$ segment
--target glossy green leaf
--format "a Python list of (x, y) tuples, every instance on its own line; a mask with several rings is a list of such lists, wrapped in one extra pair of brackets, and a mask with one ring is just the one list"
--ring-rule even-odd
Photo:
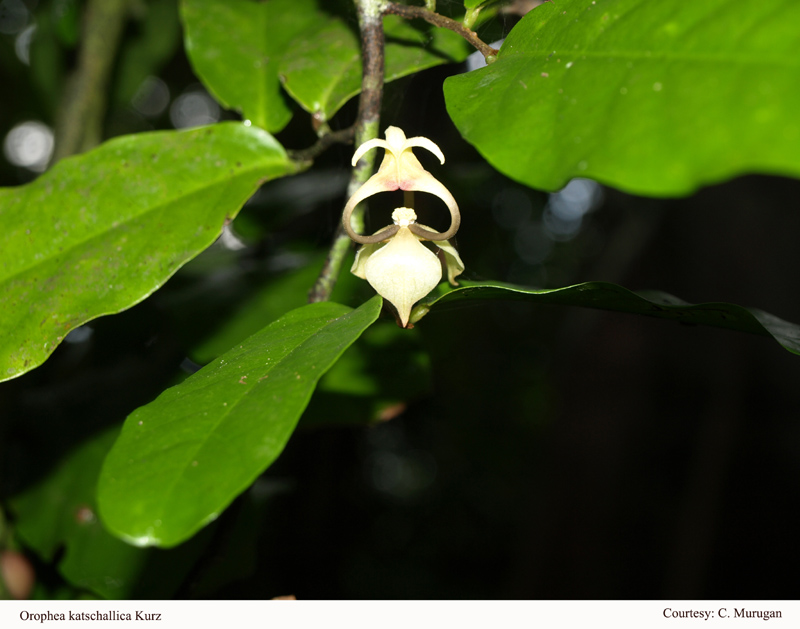
[[(168, 555), (170, 570), (164, 571), (160, 560), (168, 557), (155, 557), (153, 551), (136, 548), (114, 537), (103, 528), (96, 516), (95, 487), (102, 463), (120, 430), (115, 427), (88, 440), (70, 454), (41, 482), (11, 500), (10, 505), (15, 517), (15, 529), (26, 545), (32, 548), (47, 562), (52, 562), (63, 547), (57, 568), (71, 584), (106, 598), (124, 598), (135, 596), (150, 598), (171, 597), (193, 562), (176, 561), (177, 556), (187, 560), (185, 549), (171, 551)], [(195, 547), (195, 559), (199, 549)]]
[(621, 189), (647, 195), (684, 195), (702, 186), (750, 171), (800, 176), (800, 82), (800, 3), (790, 0), (686, 2), (682, 0), (563, 0), (538, 6), (514, 27), (503, 45), (496, 62), (487, 67), (445, 80), (446, 108), (463, 136), (499, 171), (534, 188), (558, 190), (573, 176), (589, 177)]
[(285, 446), (320, 377), (378, 316), (383, 302), (376, 296), (356, 310), (331, 302), (312, 303), (292, 311), (129, 416), (120, 437), (105, 462), (97, 489), (102, 521), (112, 532), (137, 545), (173, 546), (186, 539), (213, 519), (275, 460)]
[(637, 314), (671, 320), (686, 324), (718, 327), (771, 337), (792, 353), (800, 354), (800, 326), (782, 320), (760, 310), (717, 302), (690, 304), (664, 292), (651, 290), (634, 292), (614, 284), (603, 282), (591, 282), (555, 289), (536, 289), (498, 282), (479, 282), (463, 281), (459, 287), (451, 288), (446, 284), (442, 284), (412, 311), (411, 321), (417, 321), (431, 310), (439, 310), (451, 304), (465, 300), (505, 299), (538, 303), (588, 307)]
[(325, 23), (329, 19), (317, 7), (316, 0), (272, 0), (265, 2), (250, 0), (181, 0), (181, 15), (185, 31), (185, 47), (195, 72), (207, 88), (223, 106), (237, 110), (255, 125), (274, 132), (283, 128), (291, 118), (291, 109), (280, 88), (279, 67), (288, 47), (301, 33)]
[[(328, 120), (351, 98), (360, 92), (362, 70), (361, 49), (357, 31), (340, 19), (332, 19), (313, 31), (307, 31), (293, 41), (282, 61), (280, 71), (284, 79), (284, 87), (301, 106), (322, 120)], [(386, 41), (385, 52), (385, 81), (391, 81), (424, 69), (445, 63), (462, 61), (471, 51), (461, 37), (450, 31), (410, 22), (396, 16), (385, 16), (384, 23)]]
[(42, 363), (71, 330), (96, 317), (121, 311), (136, 304), (157, 289), (180, 267), (217, 239), (226, 220), (232, 219), (261, 182), (290, 173), (296, 169), (279, 144), (264, 131), (234, 122), (186, 131), (139, 134), (115, 139), (88, 153), (63, 161), (31, 184), (0, 190), (0, 355), (0, 381), (18, 376)]

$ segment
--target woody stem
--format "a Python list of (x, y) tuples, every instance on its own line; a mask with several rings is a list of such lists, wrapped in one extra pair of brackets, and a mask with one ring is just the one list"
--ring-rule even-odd
[(407, 19), (420, 18), (435, 26), (456, 32), (479, 51), (489, 64), (494, 61), (499, 51), (493, 48), (481, 40), (476, 33), (462, 23), (423, 7), (401, 4), (393, 2), (386, 2), (384, 11), (388, 14), (394, 14)]
[[(385, 5), (384, 0), (354, 0), (357, 11), (361, 38), (363, 71), (358, 113), (355, 125), (355, 147), (378, 136), (384, 77), (384, 35), (382, 21), (382, 15)], [(308, 302), (325, 301), (329, 299), (341, 270), (342, 265), (351, 246), (351, 241), (340, 221), (333, 242), (316, 282), (309, 293)], [(375, 151), (369, 151), (357, 163), (352, 171), (347, 193), (349, 198), (368, 180), (374, 168)], [(352, 220), (356, 231), (363, 232), (364, 215), (363, 206), (358, 206), (353, 213)]]

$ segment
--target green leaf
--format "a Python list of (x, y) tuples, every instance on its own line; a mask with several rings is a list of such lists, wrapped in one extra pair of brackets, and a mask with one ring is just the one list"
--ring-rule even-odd
[(320, 377), (378, 316), (383, 301), (376, 296), (356, 310), (331, 302), (313, 303), (292, 311), (137, 411), (127, 418), (120, 437), (106, 460), (97, 488), (102, 521), (112, 532), (137, 545), (173, 546), (186, 539), (213, 519), (275, 460), (285, 446)]
[[(15, 515), (15, 528), (20, 537), (47, 562), (52, 562), (61, 548), (66, 549), (57, 566), (64, 578), (77, 587), (90, 590), (106, 598), (126, 598), (137, 595), (152, 598), (170, 597), (176, 590), (191, 565), (176, 561), (178, 551), (171, 551), (169, 557), (170, 571), (165, 571), (151, 551), (130, 546), (106, 532), (96, 517), (95, 488), (102, 462), (120, 431), (115, 427), (90, 439), (71, 453), (40, 483), (10, 500), (10, 506)], [(184, 560), (186, 554), (183, 548), (179, 555)]]
[(234, 122), (186, 131), (139, 134), (115, 139), (88, 153), (63, 161), (31, 184), (15, 188), (0, 189), (0, 343), (0, 381), (13, 378), (41, 364), (71, 330), (98, 316), (119, 312), (143, 300), (163, 284), (176, 270), (215, 240), (226, 221), (232, 218), (261, 182), (296, 171), (280, 145), (264, 131)]
[(626, 191), (649, 195), (685, 195), (704, 185), (747, 172), (764, 172), (800, 176), (800, 83), (800, 4), (794, 0), (686, 2), (682, 0), (561, 0), (534, 8), (508, 35), (495, 64), (445, 81), (446, 108), (463, 136), (499, 171), (527, 185), (546, 190), (561, 189), (573, 176), (589, 177)]
[(257, 2), (250, 0), (181, 0), (181, 15), (185, 31), (185, 47), (194, 70), (206, 87), (223, 106), (235, 109), (257, 126), (275, 132), (283, 128), (291, 118), (292, 111), (281, 91), (278, 69), (288, 47), (301, 33), (325, 23), (328, 18), (318, 9), (315, 0), (271, 0), (267, 2)]
[(792, 353), (800, 354), (800, 326), (782, 320), (760, 310), (719, 302), (712, 302), (693, 305), (661, 291), (650, 290), (634, 292), (614, 284), (603, 282), (591, 282), (555, 289), (536, 289), (499, 282), (480, 282), (462, 281), (459, 287), (451, 288), (444, 282), (412, 311), (411, 322), (417, 321), (431, 310), (439, 310), (447, 305), (464, 300), (501, 299), (527, 301), (535, 303), (577, 306), (624, 312), (672, 320), (684, 324), (712, 326), (771, 337)]
[[(305, 110), (316, 115), (321, 120), (328, 120), (351, 98), (360, 92), (362, 68), (361, 51), (358, 35), (351, 26), (338, 19), (333, 19), (313, 31), (309, 30), (294, 39), (282, 61), (280, 69), (285, 89)], [(461, 61), (470, 53), (469, 48), (461, 37), (450, 31), (410, 22), (396, 16), (386, 16), (383, 21), (386, 39), (385, 54), (385, 81), (388, 82), (433, 66)]]
[[(370, 327), (336, 362), (320, 380), (300, 423), (301, 428), (316, 425), (364, 424), (378, 420), (410, 401), (419, 398), (432, 388), (429, 360), (416, 330), (402, 330), (394, 322), (383, 321)], [(306, 303), (308, 288), (314, 283), (325, 258), (324, 254), (313, 257), (306, 265), (270, 279), (258, 288), (251, 288), (251, 295), (234, 309), (221, 324), (189, 351), (190, 359), (202, 365), (211, 361), (290, 310)], [(345, 271), (336, 283), (332, 300), (343, 304), (361, 303), (375, 292), (365, 281)], [(196, 316), (202, 305), (189, 302), (180, 305)], [(353, 256), (349, 254), (342, 267), (349, 270)], [(196, 298), (205, 302), (209, 301), (209, 295), (202, 291)], [(176, 326), (184, 330), (190, 323), (180, 323), (180, 317)], [(173, 309), (161, 300), (162, 307)], [(335, 416), (330, 413), (331, 407), (336, 409)], [(386, 362), (386, 356), (392, 356), (391, 362)]]

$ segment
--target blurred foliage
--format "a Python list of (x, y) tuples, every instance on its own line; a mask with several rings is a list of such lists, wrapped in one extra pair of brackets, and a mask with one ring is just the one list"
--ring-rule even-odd
[[(791, 350), (795, 327), (729, 304), (710, 313), (677, 301), (740, 303), (800, 322), (800, 307), (792, 289), (800, 263), (796, 180), (761, 176), (739, 178), (678, 200), (637, 197), (581, 179), (552, 195), (526, 186), (556, 189), (574, 175), (591, 175), (622, 189), (673, 194), (747, 171), (796, 173), (790, 145), (796, 84), (787, 82), (796, 54), (776, 63), (779, 45), (794, 46), (797, 20), (779, 19), (788, 2), (643, 5), (630, 0), (564, 1), (535, 8), (508, 39), (496, 64), (467, 74), (474, 65), (411, 63), (385, 89), (381, 121), (433, 139), (448, 158), (437, 174), (458, 199), (464, 217), (457, 241), (468, 271), (462, 288), (432, 294), (433, 307), (412, 331), (397, 329), (388, 311), (345, 350), (323, 377), (280, 457), (265, 471), (244, 464), (236, 438), (252, 449), (264, 411), (248, 416), (249, 431), (213, 431), (213, 473), (247, 473), (214, 522), (171, 550), (134, 548), (107, 533), (95, 495), (97, 478), (126, 417), (130, 433), (163, 395), (176, 397), (212, 372), (200, 370), (303, 304), (322, 263), (343, 206), (352, 146), (332, 146), (305, 172), (265, 183), (238, 212), (247, 191), (207, 235), (220, 238), (144, 301), (113, 317), (101, 317), (75, 329), (41, 367), (0, 385), (0, 548), (22, 549), (34, 567), (38, 598), (266, 598), (293, 593), (300, 598), (794, 598), (800, 441), (796, 405), (797, 358), (759, 337), (694, 325), (720, 313), (730, 326), (767, 330)], [(247, 68), (232, 63), (213, 79), (184, 41), (193, 1), (177, 2), (132, 1), (109, 92), (105, 136), (138, 134), (117, 142), (142, 142), (140, 134), (234, 119), (248, 106), (224, 92)], [(85, 0), (24, 1), (20, 21), (0, 32), (0, 79), (6, 87), (0, 107), (3, 140), (21, 123), (34, 120), (53, 128), (66, 76), (75, 70)], [(634, 47), (681, 16), (713, 15), (697, 24), (708, 46), (736, 41), (763, 46), (757, 73), (743, 79), (741, 70), (757, 63), (709, 63), (682, 74), (675, 59), (638, 60), (643, 77), (664, 69), (674, 80), (626, 110), (612, 64), (601, 53), (611, 34), (592, 31), (593, 20), (574, 22), (573, 8), (601, 16), (638, 6), (614, 32)], [(264, 77), (282, 113), (276, 139), (286, 149), (305, 149), (316, 140), (307, 98), (281, 86), (281, 69), (296, 71), (297, 52)], [(475, 26), (484, 41), (493, 42), (512, 31), (529, 2), (487, 3)], [(684, 325), (558, 304), (587, 305), (579, 286), (609, 286), (617, 308), (683, 314)], [(370, 287), (345, 271), (328, 306), (347, 312), (370, 300)], [(12, 161), (7, 150), (0, 171), (4, 194), (23, 195), (39, 171)], [(357, 110), (348, 87), (324, 113), (333, 130), (350, 126)], [(443, 62), (427, 24), (406, 23), (419, 34), (404, 52)], [(318, 3), (316, 14), (354, 33), (357, 25), (349, 3)], [(43, 230), (81, 209), (31, 203), (27, 210)], [(244, 21), (216, 41), (222, 56), (236, 53), (259, 24)], [(169, 194), (203, 206), (223, 197), (170, 179)], [(560, 88), (593, 100), (594, 106), (552, 110), (550, 117), (529, 110), (557, 106)], [(385, 225), (399, 195), (371, 206), (367, 228)], [(112, 164), (113, 142), (64, 164)], [(135, 199), (112, 179), (109, 218)], [(416, 201), (421, 223), (437, 225), (439, 208), (424, 196)], [(438, 10), (455, 18), (481, 3), (439, 0)], [(285, 3), (240, 1), (216, 9), (268, 11)], [(692, 180), (677, 185), (660, 160), (679, 160)], [(582, 138), (592, 139), (589, 169), (576, 170), (587, 144), (568, 141), (581, 125)], [(581, 43), (590, 60), (547, 57)], [(76, 186), (103, 183), (94, 167), (71, 178)], [(157, 493), (164, 470), (139, 461)], [(195, 434), (197, 421), (175, 415), (175, 428)], [(247, 72), (239, 88), (264, 88)], [(498, 93), (517, 78), (528, 90)], [(184, 243), (177, 237), (160, 245), (167, 254)], [(749, 142), (732, 151), (725, 142), (740, 136)], [(21, 261), (32, 262), (37, 250), (20, 248)], [(256, 115), (242, 138), (259, 135)], [(206, 154), (201, 147), (171, 169)], [(779, 24), (756, 19), (772, 9)], [(39, 323), (26, 312), (14, 312), (23, 323)], [(310, 41), (296, 35), (289, 43), (302, 49)], [(192, 492), (178, 491), (175, 506), (185, 503)], [(616, 284), (661, 290), (627, 292)], [(119, 453), (106, 470), (124, 469)], [(0, 218), (17, 228), (3, 203)], [(697, 164), (710, 153), (715, 169)], [(54, 182), (55, 171), (32, 185)], [(673, 41), (687, 47), (679, 27)]]

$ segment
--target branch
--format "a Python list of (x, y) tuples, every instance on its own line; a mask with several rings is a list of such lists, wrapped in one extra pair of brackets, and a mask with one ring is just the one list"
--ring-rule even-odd
[(292, 160), (300, 162), (311, 162), (331, 146), (337, 143), (347, 144), (352, 143), (355, 133), (355, 125), (341, 130), (327, 133), (321, 136), (315, 144), (307, 149), (287, 151)]
[(499, 51), (493, 48), (481, 40), (476, 33), (460, 22), (434, 12), (422, 7), (404, 5), (393, 2), (386, 2), (384, 12), (397, 15), (407, 19), (413, 19), (420, 18), (435, 26), (452, 30), (461, 36), (479, 51), (485, 57), (487, 64), (495, 61)]
[[(384, 76), (384, 35), (382, 21), (383, 0), (355, 0), (361, 36), (363, 71), (359, 108), (355, 125), (355, 145), (359, 146), (363, 143), (378, 136)], [(315, 284), (309, 292), (308, 302), (325, 301), (329, 299), (338, 277), (345, 257), (351, 246), (352, 242), (339, 221), (334, 241)], [(373, 171), (376, 151), (371, 151), (359, 160), (352, 172), (347, 192), (348, 198), (369, 178)], [(363, 232), (363, 207), (359, 207), (353, 214), (353, 219), (358, 225), (357, 231)]]
[(127, 13), (129, 0), (89, 0), (85, 11), (82, 32), (82, 41), (78, 55), (77, 65), (64, 90), (56, 122), (56, 143), (53, 161), (93, 148), (102, 138), (102, 128), (106, 109), (108, 84)]

